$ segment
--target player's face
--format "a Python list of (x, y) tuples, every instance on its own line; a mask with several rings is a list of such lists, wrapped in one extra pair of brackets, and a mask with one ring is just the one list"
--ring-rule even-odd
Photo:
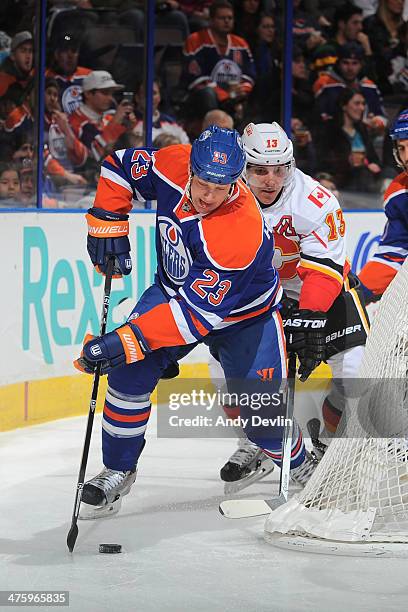
[(267, 205), (273, 204), (284, 185), (290, 171), (289, 167), (285, 165), (269, 166), (261, 166), (251, 165), (247, 167), (246, 174), (248, 183), (251, 190), (257, 199), (259, 199), (262, 204)]
[(23, 72), (27, 73), (31, 71), (33, 64), (33, 45), (30, 41), (26, 43), (22, 44), (11, 54), (18, 68)]
[(229, 193), (231, 185), (220, 185), (208, 182), (196, 176), (193, 176), (191, 182), (190, 190), (192, 203), (196, 211), (201, 214), (207, 214), (214, 211), (221, 206), (226, 199)]
[(17, 196), (20, 192), (20, 182), (17, 171), (13, 170), (5, 170), (0, 177), (0, 199), (12, 198)]
[(404, 165), (405, 169), (407, 169), (408, 165), (408, 139), (403, 139), (405, 140), (398, 140), (396, 146), (399, 158)]

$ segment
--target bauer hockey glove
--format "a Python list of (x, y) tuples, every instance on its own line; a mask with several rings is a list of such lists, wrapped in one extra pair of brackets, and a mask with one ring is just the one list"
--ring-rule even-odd
[(150, 350), (141, 332), (138, 327), (130, 322), (128, 322), (115, 330), (99, 337), (95, 337), (87, 335), (84, 341), (83, 349), (79, 358), (74, 362), (74, 366), (79, 370), (86, 373), (93, 374), (98, 363), (101, 362), (101, 374), (106, 374), (118, 367), (137, 362), (143, 359)]
[(130, 252), (131, 248), (128, 236), (129, 228), (128, 215), (114, 213), (98, 208), (90, 208), (86, 216), (88, 227), (87, 249), (91, 260), (96, 269), (99, 273), (106, 274), (107, 260), (112, 254), (115, 258), (113, 277), (116, 278), (130, 274), (132, 267)]
[(291, 311), (289, 318), (284, 321), (284, 327), (287, 345), (287, 351), (296, 353), (299, 359), (300, 364), (298, 372), (300, 380), (303, 382), (310, 376), (313, 371), (326, 357), (326, 336), (325, 329), (327, 322), (327, 316), (324, 312), (303, 309)]

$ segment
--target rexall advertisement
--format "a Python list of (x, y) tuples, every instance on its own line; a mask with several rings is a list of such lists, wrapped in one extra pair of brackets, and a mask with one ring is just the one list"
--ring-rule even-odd
[[(33, 212), (0, 214), (1, 257), (2, 267), (0, 311), (0, 321), (2, 352), (2, 366), (0, 370), (0, 385), (73, 374), (72, 360), (80, 351), (85, 333), (98, 334), (103, 292), (103, 278), (94, 272), (86, 250), (86, 224), (83, 211), (77, 213), (59, 212), (39, 213)], [(123, 323), (138, 298), (152, 282), (156, 265), (154, 237), (155, 213), (136, 212), (130, 216), (130, 238), (132, 250), (133, 272), (129, 277), (113, 280), (108, 330)], [(375, 249), (385, 222), (384, 212), (345, 212), (348, 236), (348, 252), (354, 271), (358, 272)]]

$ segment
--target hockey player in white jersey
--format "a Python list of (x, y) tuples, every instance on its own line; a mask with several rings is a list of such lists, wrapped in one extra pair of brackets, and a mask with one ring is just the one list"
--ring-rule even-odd
[[(242, 137), (247, 158), (246, 179), (252, 192), (256, 197), (274, 234), (275, 248), (273, 262), (279, 273), (285, 295), (281, 312), (284, 322), (288, 351), (295, 351), (299, 359), (299, 377), (304, 382), (321, 362), (325, 359), (331, 368), (333, 379), (332, 389), (324, 401), (322, 409), (326, 430), (334, 433), (341, 415), (345, 399), (344, 379), (357, 376), (368, 329), (368, 318), (361, 300), (356, 277), (350, 273), (350, 267), (346, 257), (345, 235), (346, 231), (342, 210), (336, 197), (311, 177), (296, 169), (292, 143), (282, 128), (275, 122), (271, 124), (247, 124)], [(244, 479), (254, 480), (253, 473), (261, 473), (264, 454), (244, 438), (240, 440), (238, 449), (220, 471), (222, 480), (229, 482)], [(293, 479), (304, 484), (311, 474), (305, 461), (297, 470), (302, 473), (291, 472)], [(318, 457), (324, 450), (318, 440), (319, 430), (309, 431)], [(322, 326), (311, 330), (312, 321), (321, 321)], [(212, 375), (217, 377), (217, 367), (211, 364)], [(226, 412), (232, 415), (234, 407), (226, 407)]]

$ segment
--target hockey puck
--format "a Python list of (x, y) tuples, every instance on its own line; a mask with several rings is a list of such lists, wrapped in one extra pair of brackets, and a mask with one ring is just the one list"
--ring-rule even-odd
[(99, 547), (99, 553), (103, 553), (112, 554), (121, 553), (123, 547), (119, 544), (100, 544)]

